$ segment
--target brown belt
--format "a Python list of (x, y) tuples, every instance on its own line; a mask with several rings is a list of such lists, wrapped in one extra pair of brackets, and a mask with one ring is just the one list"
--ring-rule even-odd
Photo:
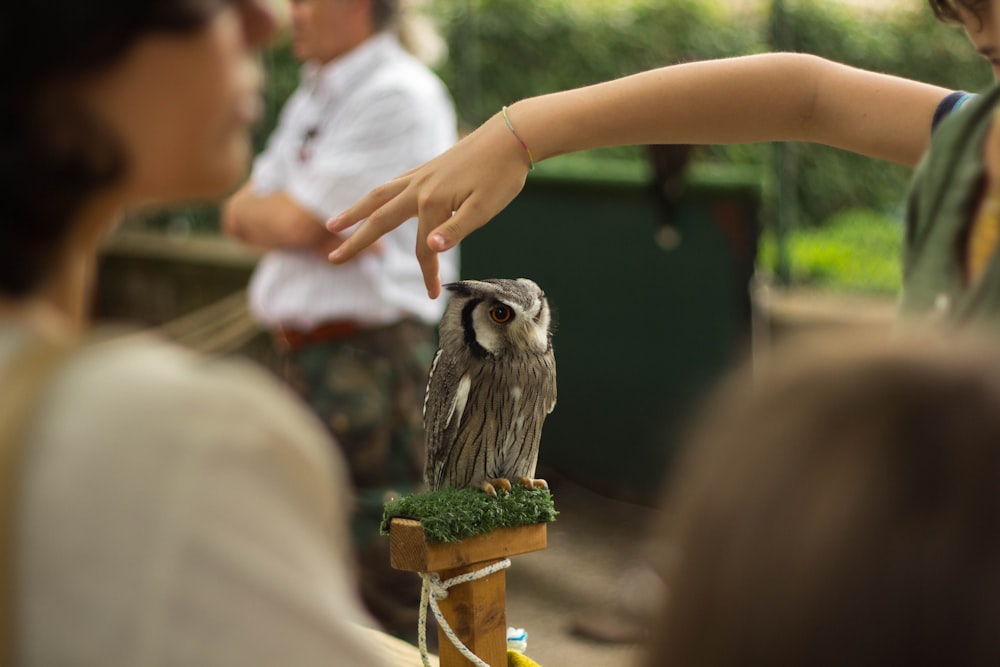
[(307, 331), (281, 328), (275, 331), (274, 337), (278, 345), (289, 351), (295, 351), (306, 345), (329, 341), (344, 339), (352, 337), (359, 333), (362, 329), (357, 322), (346, 320), (340, 320), (321, 324)]

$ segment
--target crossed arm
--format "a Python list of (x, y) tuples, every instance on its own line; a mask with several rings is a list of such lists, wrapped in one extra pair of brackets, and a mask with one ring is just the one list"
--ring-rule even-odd
[[(806, 54), (776, 53), (683, 64), (657, 69), (591, 86), (525, 99), (508, 107), (509, 118), (538, 161), (566, 153), (615, 145), (648, 144), (727, 144), (772, 141), (803, 141), (829, 145), (883, 160), (914, 166), (928, 146), (933, 113), (950, 90), (901, 78), (860, 70)], [(451, 248), (498, 213), (522, 190), (528, 170), (528, 155), (498, 113), (447, 152), (375, 189), (327, 224), (330, 231), (339, 232), (365, 220), (329, 257), (335, 263), (344, 262), (411, 217), (419, 217), (417, 251), (429, 296), (437, 297), (441, 290), (436, 253)]]
[(318, 253), (325, 255), (335, 250), (343, 242), (343, 237), (324, 228), (321, 220), (298, 204), (284, 190), (269, 194), (261, 194), (249, 182), (244, 185), (225, 202), (222, 213), (222, 227), (227, 234), (248, 245), (268, 250), (282, 248), (314, 249)]

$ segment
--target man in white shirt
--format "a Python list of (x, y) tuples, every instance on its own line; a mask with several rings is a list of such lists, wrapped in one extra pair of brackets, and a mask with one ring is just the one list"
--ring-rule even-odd
[[(250, 281), (250, 307), (255, 317), (274, 334), (289, 382), (303, 395), (334, 435), (348, 461), (359, 504), (353, 532), (362, 565), (362, 592), (370, 610), (389, 631), (406, 637), (415, 632), (419, 579), (389, 569), (387, 541), (376, 533), (384, 499), (389, 493), (413, 491), (420, 483), (423, 465), (422, 400), (428, 371), (436, 346), (435, 327), (445, 304), (428, 299), (414, 252), (417, 228), (415, 218), (382, 239), (376, 248), (348, 265), (332, 266), (325, 257), (342, 240), (325, 229), (325, 222), (375, 186), (437, 155), (455, 142), (456, 114), (444, 84), (424, 65), (403, 50), (393, 30), (399, 17), (398, 0), (291, 0), (294, 54), (305, 63), (300, 85), (287, 102), (264, 152), (257, 157), (249, 181), (228, 200), (223, 211), (224, 230), (245, 243), (268, 249)], [(456, 253), (442, 260), (442, 277), (451, 281), (459, 277)]]

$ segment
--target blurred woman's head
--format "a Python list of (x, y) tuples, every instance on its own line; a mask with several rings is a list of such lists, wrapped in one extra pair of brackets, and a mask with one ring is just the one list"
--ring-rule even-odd
[(655, 631), (651, 664), (660, 665), (1000, 665), (1000, 441), (1000, 357), (993, 349), (960, 351), (900, 342), (874, 349), (866, 342), (826, 343), (792, 354), (761, 377), (755, 390), (735, 385), (710, 409), (670, 492), (668, 536), (674, 549), (661, 562), (668, 591), (665, 616)]
[(7, 100), (0, 107), (0, 177), (8, 194), (0, 204), (0, 292), (10, 298), (24, 297), (42, 285), (73, 236), (101, 231), (79, 227), (107, 225), (107, 214), (141, 202), (200, 199), (222, 195), (241, 178), (251, 156), (250, 127), (258, 115), (261, 75), (253, 51), (274, 33), (274, 19), (261, 0), (128, 0), (49, 1), (5, 3), (0, 12), (0, 63)]

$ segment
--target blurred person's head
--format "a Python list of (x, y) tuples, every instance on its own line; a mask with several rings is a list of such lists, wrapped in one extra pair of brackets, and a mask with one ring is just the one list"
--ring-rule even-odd
[(829, 341), (794, 352), (763, 372), (754, 389), (737, 380), (709, 407), (670, 489), (665, 534), (672, 548), (661, 561), (667, 592), (664, 615), (653, 632), (650, 665), (752, 666), (833, 665), (1000, 665), (1000, 381), (1000, 355), (992, 349), (947, 350), (939, 346), (897, 342), (874, 348), (866, 342), (846, 341), (841, 348)]
[(394, 27), (399, 17), (399, 0), (290, 0), (291, 6), (290, 16), (291, 20), (293, 52), (298, 59), (325, 64), (349, 52), (380, 31)]
[(251, 153), (250, 127), (259, 114), (261, 77), (253, 52), (275, 31), (274, 19), (262, 0), (48, 0), (44, 2), (7, 2), (0, 11), (0, 65), (6, 100), (0, 107), (0, 176), (6, 192), (0, 207), (0, 296), (17, 300), (41, 290), (75, 247), (93, 243), (123, 208), (151, 201), (191, 200), (221, 196), (244, 175)]
[(994, 20), (994, 13), (991, 0), (928, 0), (931, 8), (937, 18), (943, 22), (959, 24), (963, 27), (969, 39), (982, 57), (989, 62), (994, 73), (994, 78), (1000, 80), (1000, 37), (997, 33), (998, 27)]
[(975, 18), (991, 9), (991, 0), (928, 0), (930, 6), (936, 17), (942, 21), (962, 23), (969, 18)]

